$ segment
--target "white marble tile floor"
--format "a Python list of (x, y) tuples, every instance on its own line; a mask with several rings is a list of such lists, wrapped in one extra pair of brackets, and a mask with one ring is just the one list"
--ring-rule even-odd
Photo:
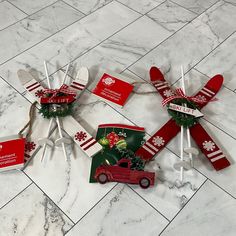
[[(186, 184), (181, 188), (175, 184), (180, 174), (173, 166), (180, 159), (180, 134), (173, 138), (163, 150), (155, 156), (155, 159), (146, 165), (146, 170), (153, 171), (158, 165), (157, 175), (154, 187), (145, 190), (136, 185), (117, 183), (108, 183), (104, 185), (89, 182), (91, 160), (76, 146), (67, 149), (69, 157), (66, 161), (60, 148), (47, 150), (45, 161), (41, 163), (42, 149), (23, 171), (15, 170), (0, 173), (0, 236), (157, 236), (197, 236), (201, 235), (214, 236), (236, 236), (236, 112), (234, 102), (236, 102), (236, 23), (236, 2), (232, 0), (96, 0), (92, 1), (80, 0), (0, 0), (0, 137), (17, 134), (27, 121), (29, 108), (33, 100), (21, 85), (17, 77), (17, 70), (24, 69), (32, 73), (36, 80), (46, 82), (43, 61), (47, 59), (51, 82), (58, 84), (62, 80), (66, 65), (70, 62), (74, 68), (68, 72), (72, 79), (81, 66), (88, 67), (90, 74), (89, 85), (76, 102), (76, 108), (73, 116), (95, 138), (98, 124), (115, 123), (145, 127), (147, 137), (155, 133), (170, 118), (166, 110), (161, 104), (162, 99), (149, 82), (149, 68), (154, 65), (161, 69), (172, 86), (176, 87), (180, 86), (180, 64), (184, 66), (185, 76), (189, 83), (186, 87), (186, 94), (193, 95), (215, 74), (223, 74), (224, 84), (216, 96), (217, 100), (209, 103), (202, 111), (204, 115), (200, 122), (221, 148), (231, 162), (231, 166), (221, 171), (215, 171), (201, 152), (194, 160), (194, 168), (186, 172), (184, 177)], [(132, 94), (123, 108), (99, 99), (91, 93), (97, 82), (100, 74), (107, 70), (122, 74), (140, 83), (135, 85), (135, 90), (139, 92), (154, 92), (147, 94)], [(37, 113), (33, 127), (32, 138), (37, 139), (45, 135), (49, 121)], [(54, 132), (51, 138), (56, 138), (58, 133)], [(193, 147), (197, 146), (192, 139)]]

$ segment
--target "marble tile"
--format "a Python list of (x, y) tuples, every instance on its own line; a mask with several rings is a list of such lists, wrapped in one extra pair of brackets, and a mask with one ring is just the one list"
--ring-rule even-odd
[(119, 0), (119, 2), (120, 2), (135, 10), (136, 11), (141, 12), (139, 13), (144, 14), (148, 12), (157, 6), (161, 4), (165, 0)]
[(118, 73), (136, 61), (170, 35), (170, 32), (149, 18), (144, 16), (139, 19), (125, 28), (96, 47), (73, 62), (73, 70), (75, 74), (81, 66), (86, 66), (89, 68), (90, 76), (90, 82), (94, 82), (90, 85), (89, 89), (94, 88), (97, 81), (98, 81), (100, 73), (107, 70), (114, 71)]
[(0, 200), (0, 209), (4, 205), (14, 197), (31, 183), (31, 181), (20, 171), (15, 170), (11, 171), (8, 171), (0, 173), (0, 187), (1, 191)]
[(5, 136), (16, 135), (25, 125), (28, 121), (28, 114), (30, 106), (30, 103), (19, 94), (16, 91), (0, 78), (0, 92), (1, 90), (0, 99), (0, 122), (1, 136)]
[[(54, 73), (60, 67), (65, 65), (98, 44), (139, 17), (139, 15), (121, 4), (116, 2), (113, 2), (100, 9), (61, 31), (22, 54), (16, 57), (2, 66), (0, 68), (0, 74), (19, 91), (23, 92), (24, 90), (16, 78), (15, 74), (18, 69), (32, 69), (37, 72), (37, 76), (39, 80), (43, 79), (45, 74), (42, 61), (47, 60), (49, 73)], [(113, 20), (106, 20), (111, 18)]]
[(202, 0), (195, 1), (197, 0), (173, 0), (173, 1), (186, 8), (187, 9), (188, 9), (196, 13), (200, 14), (206, 10), (218, 1), (219, 0), (210, 0), (206, 1)]
[(95, 207), (93, 211), (88, 213), (82, 220), (78, 222), (76, 226), (67, 234), (68, 236), (87, 235), (93, 236), (98, 235), (111, 235), (113, 236), (124, 235), (128, 236), (135, 235), (139, 236), (144, 235), (158, 235), (167, 224), (169, 222), (157, 212), (149, 205), (125, 185), (119, 184), (100, 202)]
[(32, 14), (37, 11), (42, 10), (40, 9), (47, 7), (57, 1), (55, 0), (42, 0), (38, 1), (30, 0), (9, 0), (9, 1), (22, 10), (28, 14)]
[(179, 187), (178, 181), (180, 180), (180, 172), (174, 169), (173, 165), (181, 160), (167, 149), (163, 149), (155, 158), (155, 160), (147, 164), (145, 167), (146, 170), (154, 171), (153, 169), (155, 165), (160, 167), (159, 168), (156, 173), (157, 177), (155, 187), (144, 190), (137, 186), (131, 186), (134, 190), (138, 192), (143, 198), (153, 206), (166, 217), (171, 221), (175, 216), (182, 208), (197, 190), (204, 182), (206, 179), (205, 177), (194, 169), (184, 172), (184, 186)]
[(12, 201), (0, 210), (1, 228), (1, 232), (3, 236), (22, 235), (27, 236), (36, 235), (41, 236), (45, 235), (49, 235), (56, 236), (63, 235), (73, 226), (73, 222), (61, 212), (53, 202), (38, 189), (35, 185), (31, 185), (24, 191), (20, 194)]
[(235, 50), (231, 50), (236, 46), (236, 33), (235, 33), (230, 37), (212, 52), (202, 61), (196, 66), (196, 69), (205, 74), (211, 77), (212, 76), (218, 73), (222, 74), (223, 75), (225, 80), (224, 85), (229, 88), (235, 91), (236, 87), (236, 76), (235, 61), (235, 57), (236, 55)]
[(189, 11), (170, 1), (165, 1), (164, 3), (160, 5), (146, 15), (148, 16), (158, 24), (162, 26), (169, 31), (173, 33), (174, 32), (178, 30), (188, 23), (194, 18), (197, 16), (195, 13)]
[(232, 17), (236, 16), (236, 7), (226, 3), (218, 2), (216, 5), (184, 27), (183, 29), (172, 36), (129, 68), (134, 72), (143, 78), (149, 80), (148, 72), (151, 66), (154, 65), (158, 66), (165, 74), (166, 79), (172, 82), (176, 81), (180, 76), (179, 69), (181, 64), (186, 65), (187, 69), (190, 69), (231, 34), (236, 30), (236, 26)]
[(59, 1), (54, 4), (38, 12), (15, 24), (11, 26), (4, 30), (0, 31), (1, 42), (0, 47), (1, 54), (0, 59), (0, 64), (1, 64), (10, 59), (23, 52), (34, 45), (47, 38), (69, 25), (83, 17), (83, 14), (77, 11), (70, 7), (62, 1)]
[[(41, 151), (37, 154), (25, 171), (62, 210), (75, 222), (85, 215), (116, 183), (111, 183), (104, 185), (89, 183), (89, 180), (91, 161), (76, 145), (72, 150), (68, 149), (69, 160), (65, 161), (62, 150), (59, 147), (51, 151), (48, 148), (46, 159), (46, 165), (40, 161), (42, 153)], [(74, 116), (89, 133), (95, 137), (98, 125), (105, 123), (114, 123), (129, 124), (131, 123), (112, 109), (112, 108), (101, 101), (99, 102), (97, 98), (89, 93), (87, 92), (82, 95), (78, 101), (79, 106), (74, 115)], [(44, 135), (42, 131), (46, 132), (45, 123), (42, 118), (38, 118), (35, 127), (32, 137), (36, 139)]]
[(236, 200), (231, 197), (223, 191), (209, 181), (208, 180), (200, 190), (199, 190), (191, 201), (180, 213), (171, 223), (168, 227), (162, 234), (164, 236), (188, 235), (190, 231), (192, 236), (207, 235), (222, 235), (233, 236), (235, 235), (236, 227), (235, 223), (236, 217)]
[(97, 0), (93, 1), (79, 0), (65, 0), (65, 2), (66, 2), (75, 8), (87, 15), (91, 13), (99, 8), (100, 8), (111, 2), (113, 0)]
[(1, 30), (18, 21), (27, 16), (27, 15), (18, 9), (8, 2), (6, 1), (2, 2), (1, 1), (0, 8), (0, 30)]

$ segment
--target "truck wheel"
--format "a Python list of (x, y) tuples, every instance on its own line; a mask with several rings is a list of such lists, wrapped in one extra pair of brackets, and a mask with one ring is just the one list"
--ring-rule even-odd
[(150, 185), (150, 180), (149, 179), (144, 177), (145, 178), (140, 179), (139, 184), (143, 189), (145, 189), (149, 187)]
[(99, 174), (99, 175), (97, 179), (100, 184), (105, 184), (108, 180), (108, 178), (106, 174), (103, 173)]

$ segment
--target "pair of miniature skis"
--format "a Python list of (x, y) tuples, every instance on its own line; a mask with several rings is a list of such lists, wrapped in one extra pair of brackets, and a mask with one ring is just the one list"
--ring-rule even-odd
[[(209, 135), (205, 130), (199, 122), (193, 126), (189, 128), (191, 136), (195, 141), (199, 148), (209, 161), (216, 171), (227, 168), (230, 164), (225, 155), (215, 142)], [(171, 119), (149, 139), (145, 143), (143, 146), (136, 151), (136, 155), (142, 158), (147, 161), (151, 160), (158, 152), (162, 150), (173, 137), (177, 135), (181, 128), (176, 123), (173, 119)], [(210, 102), (220, 89), (223, 83), (223, 77), (220, 75), (216, 75), (208, 81), (202, 89), (195, 95), (193, 96), (202, 102), (197, 104), (200, 110), (202, 108)], [(158, 68), (152, 67), (150, 70), (150, 78), (153, 85), (160, 94), (164, 100), (169, 97), (174, 95), (175, 93), (171, 88), (167, 81), (165, 80), (163, 75)]]
[[(91, 157), (101, 150), (102, 150), (102, 146), (78, 123), (72, 116), (67, 116), (62, 118), (63, 125), (63, 129), (73, 138), (75, 142), (87, 156)], [(34, 98), (38, 102), (40, 102), (40, 99), (45, 89), (39, 82), (37, 82), (31, 74), (24, 70), (19, 70), (17, 73), (21, 83), (25, 88)], [(76, 78), (72, 82), (69, 87), (70, 90), (73, 90), (76, 94), (76, 98), (80, 95), (85, 88), (88, 82), (89, 74), (87, 68), (83, 67), (78, 71)], [(36, 144), (32, 142), (33, 148), (26, 150), (26, 156), (29, 157), (33, 154), (32, 151), (38, 148), (39, 144), (36, 141)], [(49, 138), (49, 131), (48, 133), (48, 137), (44, 138), (47, 141), (42, 145), (51, 145)], [(50, 122), (54, 121), (52, 118)], [(50, 132), (50, 127), (49, 130)]]

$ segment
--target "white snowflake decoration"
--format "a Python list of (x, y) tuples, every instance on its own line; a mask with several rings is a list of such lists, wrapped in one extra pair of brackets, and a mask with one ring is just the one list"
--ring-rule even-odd
[(164, 96), (169, 97), (174, 95), (174, 92), (171, 90), (166, 90), (163, 92)]
[(205, 96), (201, 95), (197, 95), (195, 98), (203, 102), (205, 102), (207, 100)]
[(115, 83), (115, 80), (109, 77), (105, 78), (101, 81), (105, 84), (105, 85), (110, 86)]
[(215, 148), (215, 143), (211, 141), (204, 141), (203, 144), (202, 143), (204, 149), (208, 151), (213, 151), (216, 147)]
[(165, 141), (164, 141), (163, 137), (157, 136), (153, 138), (152, 141), (152, 142), (154, 145), (159, 147), (164, 145)]

